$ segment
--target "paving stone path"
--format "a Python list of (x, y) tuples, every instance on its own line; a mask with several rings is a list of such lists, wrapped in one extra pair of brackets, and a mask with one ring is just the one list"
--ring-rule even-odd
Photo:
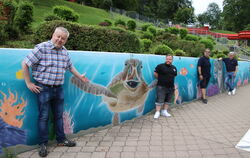
[[(208, 98), (208, 104), (204, 104), (199, 101), (195, 101), (172, 109), (171, 111), (172, 117), (167, 118), (162, 116), (158, 120), (153, 119), (153, 113), (141, 117), (133, 120), (127, 121), (121, 125), (106, 129), (79, 137), (74, 138), (77, 142), (77, 146), (73, 148), (50, 146), (48, 158), (215, 158), (250, 158), (250, 152), (243, 151), (235, 148), (235, 146), (247, 131), (250, 127), (250, 85), (238, 89), (235, 96), (229, 96), (225, 93), (212, 97)], [(34, 158), (38, 157), (38, 149), (19, 154), (17, 158)]]

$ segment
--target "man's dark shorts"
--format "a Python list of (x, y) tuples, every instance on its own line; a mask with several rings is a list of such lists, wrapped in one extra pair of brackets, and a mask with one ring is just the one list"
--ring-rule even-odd
[(156, 89), (156, 95), (157, 93), (156, 101), (156, 105), (159, 105), (160, 106), (164, 104), (164, 103), (166, 104), (170, 104), (173, 96), (174, 94), (174, 88), (168, 88), (160, 86), (157, 86)]
[(200, 88), (207, 88), (210, 78), (211, 77), (204, 77), (203, 80), (200, 81)]

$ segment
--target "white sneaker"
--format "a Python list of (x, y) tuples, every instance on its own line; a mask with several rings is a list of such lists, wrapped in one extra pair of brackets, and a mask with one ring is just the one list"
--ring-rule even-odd
[(228, 94), (230, 97), (232, 93), (231, 92), (230, 90), (228, 93)]
[(170, 117), (172, 115), (166, 111), (168, 110), (162, 110), (161, 115), (165, 116), (166, 117)]
[(160, 115), (160, 112), (158, 111), (156, 111), (154, 117), (154, 119), (158, 119)]
[(235, 95), (236, 91), (236, 89), (235, 87), (232, 91), (232, 95)]

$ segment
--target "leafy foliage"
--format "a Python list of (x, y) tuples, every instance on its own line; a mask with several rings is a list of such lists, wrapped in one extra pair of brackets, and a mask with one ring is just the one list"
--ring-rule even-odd
[(152, 41), (149, 39), (143, 39), (141, 40), (142, 44), (142, 50), (144, 51), (148, 51), (152, 44)]
[(79, 14), (77, 13), (72, 9), (68, 7), (64, 6), (56, 6), (54, 7), (53, 8), (53, 13), (65, 20), (68, 21), (70, 21), (77, 22), (79, 18)]
[(223, 5), (224, 3), (223, 11), (224, 23), (224, 27), (225, 25), (226, 29), (238, 32), (238, 31), (243, 30), (246, 26), (246, 25), (250, 23), (250, 17), (249, 19), (250, 11), (250, 5), (249, 0), (224, 0)]
[(153, 26), (149, 26), (147, 29), (151, 34), (155, 36), (157, 32), (156, 28)]
[(175, 55), (178, 56), (185, 56), (185, 52), (183, 50), (179, 49), (175, 50)]
[(130, 20), (127, 22), (127, 26), (129, 30), (134, 31), (135, 31), (136, 27), (136, 22), (134, 20)]
[(56, 27), (61, 26), (67, 28), (70, 33), (70, 36), (66, 44), (66, 48), (73, 50), (80, 50), (97, 51), (120, 52), (140, 52), (140, 44), (139, 40), (134, 33), (129, 32), (119, 28), (112, 28), (93, 26), (81, 25), (65, 21), (49, 21), (51, 22), (46, 22), (39, 27), (35, 34), (34, 39), (34, 43), (39, 43), (50, 39), (53, 32)]
[(172, 49), (166, 45), (164, 44), (156, 46), (155, 51), (154, 49), (154, 54), (163, 55), (174, 55), (174, 53)]
[(49, 14), (51, 15), (47, 15), (44, 20), (47, 21), (60, 20), (61, 20), (63, 19), (58, 16), (53, 14)]
[(117, 19), (114, 24), (116, 26), (120, 25), (126, 27), (126, 22), (120, 19)]
[(204, 47), (211, 49), (209, 50), (213, 50), (214, 46), (213, 42), (209, 39), (201, 39), (200, 42), (206, 46)]
[(33, 9), (34, 7), (32, 3), (27, 1), (20, 1), (16, 15), (15, 19), (15, 23), (18, 28), (21, 32), (28, 33), (32, 32), (31, 28), (31, 24), (33, 21)]
[(183, 39), (187, 36), (188, 30), (186, 29), (179, 29), (179, 33), (181, 38)]

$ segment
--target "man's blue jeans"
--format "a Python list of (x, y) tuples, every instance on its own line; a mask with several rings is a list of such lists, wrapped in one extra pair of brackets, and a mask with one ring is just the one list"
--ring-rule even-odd
[(234, 72), (226, 72), (225, 83), (226, 83), (227, 89), (228, 91), (232, 91), (235, 87), (235, 79)]
[(56, 134), (56, 139), (58, 143), (62, 142), (65, 138), (64, 130), (63, 125), (63, 113), (64, 107), (63, 109), (64, 101), (64, 97), (63, 88), (62, 86), (58, 87), (49, 87), (38, 83), (37, 85), (41, 87), (42, 88), (39, 94), (38, 95), (38, 99), (39, 117), (38, 121), (39, 139), (39, 144), (47, 144), (48, 140), (48, 128), (49, 114), (51, 109), (54, 117), (54, 118)]

